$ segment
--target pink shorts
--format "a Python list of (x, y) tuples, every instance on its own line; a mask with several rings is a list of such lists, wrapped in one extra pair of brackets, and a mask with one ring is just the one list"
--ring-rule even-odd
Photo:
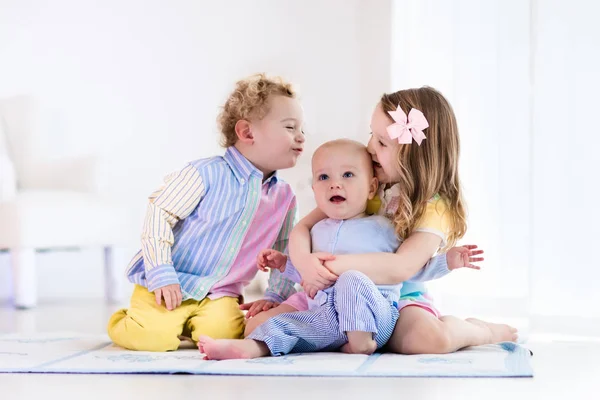
[(436, 318), (440, 318), (440, 313), (437, 309), (433, 304), (433, 298), (426, 293), (419, 292), (417, 296), (412, 295), (406, 296), (401, 297), (398, 302), (398, 310), (401, 311), (404, 307), (414, 306), (419, 307), (433, 314)]
[(304, 311), (308, 310), (308, 298), (305, 292), (297, 292), (284, 301), (282, 304), (286, 304), (294, 308), (299, 311)]

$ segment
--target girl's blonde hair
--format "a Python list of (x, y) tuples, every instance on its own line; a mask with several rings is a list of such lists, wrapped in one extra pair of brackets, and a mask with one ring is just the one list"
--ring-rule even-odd
[(454, 246), (459, 239), (463, 237), (466, 231), (466, 213), (461, 191), (458, 169), (460, 147), (458, 129), (455, 115), (449, 103), (439, 91), (429, 87), (415, 88), (382, 95), (380, 102), (384, 112), (389, 117), (388, 112), (395, 110), (399, 106), (407, 114), (414, 108), (422, 111), (429, 124), (428, 128), (424, 130), (426, 138), (419, 147), (416, 143), (408, 144), (400, 144), (397, 156), (397, 161), (400, 174), (400, 203), (394, 219), (397, 234), (406, 239), (414, 230), (416, 225), (423, 216), (429, 200), (437, 194), (445, 201), (449, 213), (450, 225), (444, 250)]
[(256, 118), (261, 119), (269, 112), (268, 103), (269, 97), (273, 95), (280, 95), (292, 98), (296, 98), (296, 94), (291, 84), (278, 77), (269, 78), (263, 73), (248, 77), (237, 82), (234, 91), (230, 94), (221, 111), (217, 119), (221, 135), (221, 145), (226, 148), (232, 146), (237, 142), (238, 138), (235, 131), (235, 125), (240, 120), (247, 120), (251, 118)]

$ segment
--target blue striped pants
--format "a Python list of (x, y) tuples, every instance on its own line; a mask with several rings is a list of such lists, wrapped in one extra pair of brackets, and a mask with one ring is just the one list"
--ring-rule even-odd
[(268, 346), (272, 355), (282, 355), (290, 353), (326, 351), (332, 351), (337, 350), (348, 341), (346, 332), (351, 331), (372, 332), (379, 349), (383, 347), (391, 337), (398, 318), (398, 312), (397, 308), (390, 299), (386, 299), (371, 280), (362, 273), (355, 271), (349, 271), (340, 275), (323, 305), (311, 310), (280, 314), (271, 318), (254, 330), (247, 338), (263, 342)]

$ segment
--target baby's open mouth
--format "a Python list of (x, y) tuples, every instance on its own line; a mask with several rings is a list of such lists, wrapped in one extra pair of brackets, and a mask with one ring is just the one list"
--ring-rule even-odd
[(336, 195), (337, 196), (333, 196), (330, 198), (330, 202), (335, 203), (333, 204), (338, 204), (344, 202), (346, 199), (344, 197)]

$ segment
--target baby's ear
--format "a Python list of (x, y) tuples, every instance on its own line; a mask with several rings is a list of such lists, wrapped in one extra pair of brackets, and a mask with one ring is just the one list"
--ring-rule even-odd
[(369, 194), (368, 199), (370, 200), (374, 198), (377, 193), (377, 191), (379, 184), (378, 179), (375, 177), (374, 176), (371, 180), (369, 190)]

